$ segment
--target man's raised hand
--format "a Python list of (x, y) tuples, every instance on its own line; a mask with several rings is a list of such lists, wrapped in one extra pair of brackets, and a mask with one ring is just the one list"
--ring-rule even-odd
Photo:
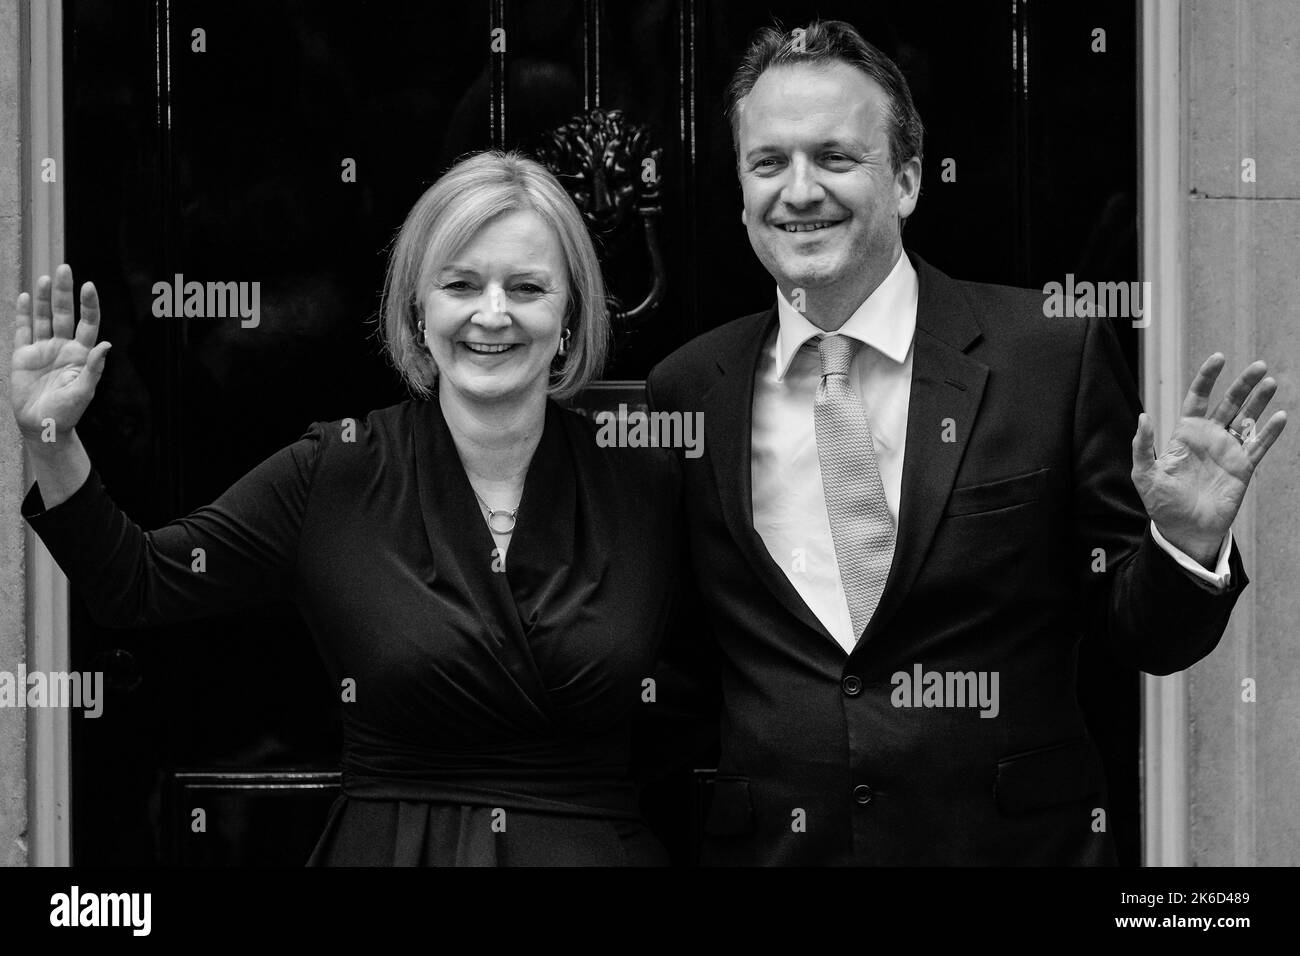
[(1155, 431), (1147, 414), (1141, 414), (1132, 444), (1133, 461), (1132, 478), (1151, 520), (1170, 543), (1207, 566), (1212, 564), (1237, 514), (1255, 469), (1286, 425), (1286, 411), (1275, 411), (1261, 428), (1258, 423), (1277, 387), (1261, 360), (1246, 367), (1210, 413), (1209, 401), (1212, 388), (1225, 364), (1224, 355), (1216, 353), (1205, 361), (1189, 387), (1179, 420), (1162, 455), (1155, 457)]

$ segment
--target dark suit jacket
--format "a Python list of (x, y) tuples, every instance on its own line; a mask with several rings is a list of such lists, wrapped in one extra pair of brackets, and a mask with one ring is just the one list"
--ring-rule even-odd
[[(798, 595), (753, 528), (750, 469), (753, 382), (761, 350), (777, 320), (775, 308), (724, 325), (688, 343), (653, 370), (646, 389), (655, 409), (704, 412), (705, 454), (684, 461), (691, 558), (699, 591), (702, 639), (716, 640), (723, 694), (719, 772), (706, 832), (705, 862), (735, 864), (1097, 864), (1114, 862), (1114, 849), (1098, 810), (1106, 809), (1104, 776), (1076, 698), (1076, 649), (1082, 637), (1106, 642), (1120, 659), (1153, 674), (1167, 674), (1188, 667), (1214, 649), (1247, 578), (1234, 550), (1231, 590), (1220, 596), (1196, 581), (1155, 544), (1131, 476), (1131, 440), (1141, 406), (1108, 319), (1046, 318), (1039, 292), (954, 280), (909, 253), (919, 275), (919, 302), (896, 553), (881, 604), (853, 652), (846, 655)], [(982, 718), (978, 707), (899, 706), (897, 673), (912, 675), (919, 664), (923, 672), (998, 674), (999, 713)]]

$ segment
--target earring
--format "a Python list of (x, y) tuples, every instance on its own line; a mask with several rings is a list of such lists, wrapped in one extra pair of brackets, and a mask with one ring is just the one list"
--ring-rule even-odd
[(418, 334), (420, 339), (423, 340), (425, 336), (425, 323), (423, 319), (419, 319), (417, 322), (417, 328)]
[(562, 334), (557, 354), (560, 358), (568, 355), (568, 346), (571, 336), (571, 329), (565, 328)]

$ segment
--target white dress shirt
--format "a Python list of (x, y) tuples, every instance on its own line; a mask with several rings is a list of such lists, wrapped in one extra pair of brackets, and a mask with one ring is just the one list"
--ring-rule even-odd
[[(751, 473), (753, 524), (768, 550), (807, 605), (846, 652), (853, 650), (856, 640), (838, 568), (822, 486), (814, 422), (814, 399), (822, 372), (816, 339), (825, 334), (789, 303), (777, 289), (778, 327), (765, 345), (756, 377), (753, 404)], [(915, 270), (904, 253), (890, 273), (835, 334), (845, 334), (866, 344), (855, 355), (850, 371), (850, 385), (860, 397), (870, 426), (889, 514), (898, 526), (919, 286)], [(1152, 525), (1153, 539), (1189, 572), (1215, 589), (1227, 588), (1231, 535), (1225, 537), (1214, 574), (1167, 542)]]

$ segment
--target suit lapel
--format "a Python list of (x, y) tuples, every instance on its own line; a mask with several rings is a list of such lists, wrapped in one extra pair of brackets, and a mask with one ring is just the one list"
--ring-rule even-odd
[(893, 562), (879, 606), (855, 650), (859, 650), (887, 625), (910, 591), (931, 544), (954, 483), (960, 463), (977, 418), (989, 368), (966, 353), (980, 336), (980, 325), (956, 282), (909, 252), (919, 276), (918, 308), (897, 539)]
[(726, 524), (736, 544), (758, 577), (793, 615), (833, 643), (834, 639), (803, 600), (780, 567), (774, 561), (753, 524), (751, 464), (752, 405), (755, 379), (762, 351), (777, 322), (777, 312), (774, 305), (768, 312), (756, 315), (742, 325), (742, 337), (733, 348), (721, 349), (717, 362), (721, 377), (702, 398), (706, 435), (705, 446)]

